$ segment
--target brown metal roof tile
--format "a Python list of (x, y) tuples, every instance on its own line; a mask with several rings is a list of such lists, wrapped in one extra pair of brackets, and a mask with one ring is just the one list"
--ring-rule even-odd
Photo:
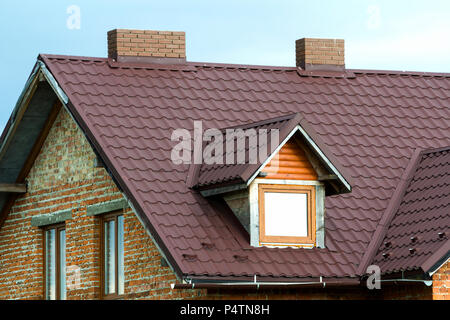
[[(411, 169), (410, 177), (404, 191), (401, 201), (385, 231), (384, 240), (373, 260), (374, 263), (379, 265), (383, 273), (389, 273), (409, 269), (419, 269), (444, 243), (448, 241), (447, 237), (438, 237), (439, 232), (448, 232), (450, 225), (450, 184), (449, 180), (450, 168), (450, 148), (435, 150), (422, 151), (416, 163)], [(385, 258), (381, 255), (385, 252), (389, 252), (389, 256)], [(388, 248), (383, 243), (390, 243)], [(430, 270), (422, 270), (426, 273)]]

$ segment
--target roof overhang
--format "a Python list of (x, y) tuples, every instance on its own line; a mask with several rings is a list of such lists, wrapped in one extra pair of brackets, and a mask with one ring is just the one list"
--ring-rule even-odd
[(37, 143), (50, 122), (53, 120), (57, 110), (68, 101), (67, 97), (43, 62), (38, 59), (21, 93), (10, 117), (0, 138), (0, 183), (9, 187), (0, 189), (0, 228), (3, 222), (9, 207), (13, 203), (13, 199), (22, 192), (13, 192), (15, 189), (10, 186), (19, 186), (23, 184), (27, 171), (28, 164), (35, 151)]
[(5, 152), (7, 147), (11, 141), (12, 136), (20, 122), (38, 86), (39, 82), (43, 82), (44, 78), (54, 91), (61, 102), (65, 105), (68, 101), (68, 97), (60, 87), (53, 76), (42, 61), (37, 60), (32, 72), (25, 85), (13, 110), (12, 114), (0, 139), (0, 160)]

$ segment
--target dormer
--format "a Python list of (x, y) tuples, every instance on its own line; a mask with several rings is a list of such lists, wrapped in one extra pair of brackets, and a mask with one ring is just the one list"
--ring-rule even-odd
[(227, 128), (220, 131), (224, 138), (217, 136), (204, 146), (216, 152), (212, 157), (219, 160), (214, 163), (191, 165), (188, 180), (190, 187), (197, 189), (205, 197), (222, 197), (249, 234), (250, 244), (255, 247), (263, 246), (276, 247), (325, 247), (325, 196), (351, 192), (348, 175), (307, 122), (300, 113), (291, 115), (237, 127)]

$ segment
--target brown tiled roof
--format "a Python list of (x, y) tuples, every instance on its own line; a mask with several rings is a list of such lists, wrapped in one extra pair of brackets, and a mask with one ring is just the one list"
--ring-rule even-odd
[[(243, 151), (236, 142), (233, 156), (235, 163), (227, 165), (226, 158), (230, 151), (227, 152), (226, 145), (232, 139), (225, 137), (223, 143), (223, 164), (208, 164), (204, 163), (198, 166), (198, 172), (195, 181), (192, 185), (194, 187), (199, 187), (222, 183), (226, 183), (232, 181), (243, 183), (247, 182), (250, 177), (262, 164), (261, 158), (253, 165), (249, 165), (249, 157), (250, 149), (257, 146), (249, 146), (249, 140), (245, 140), (245, 145)], [(267, 120), (249, 124), (235, 126), (228, 128), (222, 130), (225, 136), (227, 129), (240, 129), (245, 130), (249, 129), (262, 130), (267, 130), (267, 144), (260, 146), (266, 150), (269, 155), (275, 150), (270, 150), (271, 142), (270, 130), (277, 130), (282, 131), (283, 128), (289, 127), (288, 130), (283, 130), (283, 134), (289, 134), (285, 132), (294, 129), (290, 123), (297, 114), (291, 114), (286, 116), (273, 118)], [(245, 164), (237, 164), (237, 153), (242, 151), (245, 157)], [(257, 139), (258, 134), (254, 131), (254, 135)], [(278, 147), (279, 141), (276, 142)], [(279, 140), (283, 139), (281, 136)]]
[[(450, 145), (450, 75), (353, 70), (338, 74), (304, 73), (293, 67), (271, 67), (190, 63), (180, 66), (111, 64), (107, 59), (58, 56), (40, 56), (69, 98), (69, 108), (95, 147), (101, 154), (113, 175), (138, 212), (146, 215), (144, 221), (178, 273), (193, 277), (291, 277), (344, 277), (355, 276), (364, 255), (415, 148), (432, 148)], [(208, 127), (220, 128), (264, 120), (298, 112), (302, 113), (332, 153), (351, 174), (353, 181), (351, 193), (326, 198), (326, 249), (256, 248), (249, 247), (248, 236), (225, 204), (219, 200), (206, 199), (185, 185), (189, 165), (174, 165), (170, 160), (171, 149), (176, 144), (170, 140), (172, 129), (183, 128), (193, 131), (193, 120), (202, 120)]]
[[(450, 243), (449, 239), (450, 233), (450, 147), (441, 149), (434, 149), (421, 152), (411, 168), (402, 192), (403, 196), (399, 202), (384, 232), (384, 236), (377, 253), (373, 260), (373, 264), (379, 265), (383, 273), (389, 273), (401, 271), (422, 269), (425, 273), (428, 269), (434, 267), (436, 263), (441, 263), (440, 259), (449, 257)], [(432, 257), (436, 251), (442, 251), (442, 257)], [(435, 261), (428, 261), (431, 259), (435, 258)]]

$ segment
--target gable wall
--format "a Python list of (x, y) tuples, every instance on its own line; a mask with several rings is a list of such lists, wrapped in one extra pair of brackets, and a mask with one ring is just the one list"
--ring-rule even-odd
[(316, 173), (309, 161), (305, 153), (293, 139), (291, 139), (285, 143), (285, 144), (264, 168), (262, 172), (267, 173), (266, 179), (285, 179), (308, 180), (317, 180), (318, 178)]
[[(72, 210), (72, 219), (66, 221), (66, 260), (68, 284), (67, 299), (98, 299), (100, 295), (100, 218), (86, 216), (86, 206), (122, 198), (122, 195), (104, 168), (94, 168), (95, 155), (83, 134), (65, 110), (61, 109), (27, 178), (28, 192), (16, 200), (0, 232), (0, 299), (43, 299), (43, 233), (40, 228), (31, 226), (31, 217), (57, 212), (63, 210)], [(132, 210), (128, 207), (124, 214), (125, 242), (125, 287), (126, 297), (132, 299), (150, 298), (154, 299), (192, 297), (202, 294), (202, 291), (171, 291), (170, 284), (178, 281), (169, 267), (162, 267), (160, 254)], [(75, 280), (78, 273), (80, 281), (78, 286)]]

